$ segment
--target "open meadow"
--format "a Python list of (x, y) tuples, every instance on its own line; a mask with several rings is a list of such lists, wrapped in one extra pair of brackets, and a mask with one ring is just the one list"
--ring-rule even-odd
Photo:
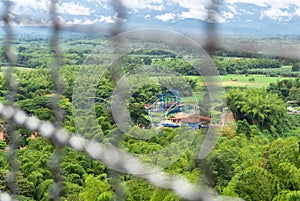
[[(216, 82), (216, 83), (221, 85), (221, 84), (225, 87), (254, 87), (256, 88), (265, 87), (272, 83), (286, 79), (294, 79), (296, 78), (284, 77), (272, 77), (264, 75), (247, 75), (249, 76), (238, 74), (229, 74), (227, 75), (220, 75), (220, 79), (222, 80), (222, 83)], [(187, 76), (185, 77), (191, 78), (197, 80), (198, 85), (201, 86), (205, 86), (205, 84), (201, 76)]]

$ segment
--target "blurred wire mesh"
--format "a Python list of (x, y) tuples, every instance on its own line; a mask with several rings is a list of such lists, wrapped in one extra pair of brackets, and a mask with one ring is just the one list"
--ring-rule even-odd
[[(15, 20), (26, 23), (26, 17), (22, 16), (12, 19), (11, 10), (12, 5), (11, 1), (7, 0), (4, 3), (4, 9), (2, 15), (2, 20), (4, 24), (6, 35), (3, 48), (7, 62), (9, 67), (6, 73), (6, 78), (9, 84), (8, 104), (0, 104), (0, 115), (9, 122), (10, 150), (8, 156), (10, 171), (8, 178), (9, 189), (12, 194), (11, 196), (4, 192), (0, 192), (0, 200), (7, 201), (14, 200), (17, 193), (16, 174), (18, 170), (18, 162), (14, 152), (18, 147), (18, 140), (14, 132), (15, 125), (23, 125), (32, 130), (37, 130), (46, 138), (51, 139), (56, 148), (54, 154), (55, 157), (51, 163), (52, 172), (55, 178), (55, 183), (52, 192), (52, 199), (57, 200), (60, 196), (61, 186), (62, 182), (59, 166), (63, 146), (69, 146), (77, 151), (82, 151), (90, 155), (93, 159), (98, 160), (111, 167), (116, 167), (132, 174), (137, 177), (145, 179), (157, 187), (170, 189), (184, 199), (191, 200), (213, 200), (213, 195), (204, 188), (200, 188), (193, 185), (186, 179), (178, 176), (166, 173), (157, 168), (147, 166), (131, 155), (113, 147), (104, 148), (102, 144), (85, 139), (79, 135), (70, 134), (56, 125), (61, 125), (61, 112), (58, 106), (58, 97), (62, 93), (63, 87), (59, 72), (62, 64), (62, 52), (59, 43), (59, 35), (61, 31), (66, 29), (84, 32), (101, 32), (102, 30), (98, 30), (94, 28), (63, 27), (59, 20), (59, 16), (57, 12), (57, 0), (52, 0), (49, 9), (49, 16), (51, 16), (52, 26), (52, 33), (49, 46), (50, 46), (55, 59), (52, 67), (52, 78), (54, 81), (57, 96), (53, 100), (52, 108), (55, 112), (56, 120), (58, 124), (54, 125), (48, 122), (40, 121), (36, 117), (27, 115), (22, 111), (12, 107), (14, 101), (14, 97), (18, 89), (16, 81), (12, 78), (12, 73), (14, 62), (14, 57), (10, 45), (13, 39), (13, 29), (12, 22)], [(221, 40), (217, 38), (216, 30), (215, 15), (220, 5), (221, 1), (212, 1), (208, 11), (208, 20), (206, 33), (206, 39), (203, 45), (205, 46), (208, 53), (212, 53), (216, 48), (226, 44), (219, 43)], [(116, 36), (124, 31), (124, 23), (127, 23), (126, 18), (126, 8), (121, 0), (112, 0), (113, 6), (117, 14), (115, 23), (110, 30), (110, 36)], [(115, 54), (118, 54), (119, 50), (122, 49), (125, 42), (118, 37), (114, 37)], [(292, 54), (287, 55), (289, 52), (277, 52), (277, 54), (284, 56), (299, 57), (294, 50)], [(110, 176), (116, 180), (114, 188), (118, 189), (117, 182), (118, 172), (112, 172)], [(114, 78), (116, 82), (120, 79), (119, 69), (114, 69)], [(256, 51), (247, 46), (239, 48), (251, 51)], [(117, 193), (120, 201), (122, 199), (122, 193)], [(29, 18), (27, 21), (33, 20)]]
[[(5, 41), (3, 48), (7, 62), (9, 67), (6, 73), (6, 78), (9, 84), (9, 89), (8, 104), (0, 104), (0, 113), (3, 118), (7, 120), (9, 124), (9, 128), (8, 132), (10, 140), (8, 158), (10, 169), (8, 177), (8, 183), (9, 189), (12, 194), (11, 196), (4, 192), (0, 192), (0, 200), (7, 201), (13, 200), (16, 198), (18, 186), (16, 180), (16, 173), (18, 170), (18, 163), (15, 152), (18, 147), (18, 141), (17, 136), (14, 131), (16, 125), (23, 125), (32, 131), (37, 130), (45, 137), (51, 139), (55, 148), (52, 161), (50, 162), (52, 173), (55, 179), (55, 182), (51, 189), (51, 200), (59, 200), (63, 180), (59, 166), (63, 152), (62, 150), (63, 146), (69, 146), (78, 151), (84, 151), (96, 160), (98, 160), (109, 166), (126, 171), (137, 177), (144, 178), (157, 187), (171, 189), (181, 197), (188, 200), (211, 200), (212, 196), (206, 190), (195, 187), (188, 180), (178, 176), (168, 174), (155, 167), (149, 167), (143, 164), (137, 159), (127, 153), (121, 151), (114, 147), (109, 147), (105, 149), (102, 144), (84, 139), (78, 135), (71, 135), (57, 126), (62, 124), (62, 116), (58, 104), (59, 97), (62, 93), (63, 85), (59, 72), (62, 64), (62, 52), (59, 46), (59, 34), (65, 28), (60, 24), (59, 17), (57, 10), (57, 0), (51, 0), (49, 11), (49, 15), (51, 20), (52, 32), (49, 45), (53, 55), (54, 59), (51, 71), (52, 78), (55, 84), (56, 95), (52, 101), (52, 108), (55, 114), (57, 125), (55, 126), (48, 122), (39, 121), (35, 116), (27, 116), (24, 112), (12, 107), (14, 101), (14, 97), (18, 89), (17, 84), (12, 75), (14, 60), (13, 52), (11, 50), (11, 43), (13, 39), (13, 21), (25, 22), (33, 20), (22, 16), (12, 19), (12, 2), (8, 0), (4, 2), (3, 20), (6, 34)], [(124, 42), (117, 36), (124, 31), (123, 25), (126, 21), (126, 8), (121, 0), (112, 0), (113, 6), (117, 14), (115, 24), (111, 27), (110, 36), (114, 36), (115, 53), (118, 54), (119, 50), (123, 48)], [(218, 8), (218, 3), (213, 2), (209, 10), (208, 17), (211, 21), (208, 25), (207, 41), (206, 46), (209, 52), (212, 52), (216, 46), (216, 35), (213, 21), (215, 12), (212, 12)], [(110, 176), (116, 181), (113, 183), (117, 193), (118, 200), (123, 200), (123, 196), (118, 189), (117, 179), (119, 173), (113, 171)], [(113, 73), (116, 83), (120, 78), (119, 69), (115, 68)], [(96, 30), (88, 30), (80, 29), (76, 31), (98, 31)]]

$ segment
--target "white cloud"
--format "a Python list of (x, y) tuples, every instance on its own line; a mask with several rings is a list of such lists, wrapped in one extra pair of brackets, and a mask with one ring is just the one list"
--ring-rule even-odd
[(256, 5), (261, 7), (265, 7), (267, 5), (266, 0), (225, 0), (225, 2), (230, 4), (241, 3), (246, 3)]
[(300, 16), (300, 8), (298, 8), (295, 12), (296, 15), (299, 16)]
[(51, 21), (44, 19), (36, 19), (32, 17), (25, 17), (22, 15), (12, 15), (12, 25), (17, 26), (51, 26)]
[(90, 14), (96, 12), (90, 8), (82, 6), (82, 5), (77, 4), (73, 2), (65, 2), (61, 4), (58, 9), (60, 13), (64, 14), (73, 15), (81, 15), (85, 16), (90, 15)]
[(11, 11), (13, 15), (20, 16), (17, 20), (20, 24), (23, 23), (26, 25), (32, 24), (32, 26), (36, 26), (40, 23), (38, 22), (42, 20), (48, 21), (49, 19), (49, 14), (50, 1), (44, 0), (28, 0), (24, 1), (16, 0), (12, 0), (13, 6), (11, 7)]
[(101, 5), (99, 6), (105, 9), (112, 9), (111, 0), (84, 0), (90, 3), (95, 5), (96, 4)]
[(235, 17), (235, 14), (231, 12), (227, 12), (225, 11), (223, 12), (222, 13), (222, 17), (226, 19), (231, 19)]
[(38, 10), (49, 11), (50, 1), (44, 0), (28, 0), (24, 1), (16, 0), (12, 0), (13, 4), (14, 4), (13, 9), (16, 11), (21, 11), (25, 12), (31, 10), (37, 11)]
[(73, 21), (67, 21), (63, 24), (68, 25), (91, 25), (96, 23), (97, 21), (98, 20), (83, 19), (79, 19), (75, 17)]
[[(254, 10), (248, 10), (236, 8), (235, 4), (240, 3), (245, 3), (254, 5), (262, 7), (260, 18), (269, 18), (273, 20), (282, 21), (287, 21), (291, 19), (295, 16), (300, 16), (300, 0), (224, 0), (220, 5), (220, 10), (215, 16), (216, 19), (213, 19), (213, 21), (223, 22), (232, 19), (238, 15), (250, 14), (254, 14), (260, 11)], [(211, 0), (202, 0), (200, 4), (199, 1), (191, 0), (170, 0), (167, 2), (179, 5), (182, 8), (188, 9), (188, 11), (181, 12), (180, 17), (182, 19), (193, 18), (191, 19), (207, 20), (207, 11), (211, 3)]]
[(207, 13), (208, 12), (204, 10), (200, 10), (190, 9), (190, 10), (186, 12), (182, 12), (180, 15), (180, 19), (193, 19), (206, 20), (208, 16)]
[(79, 25), (83, 22), (81, 21), (83, 20), (76, 18), (75, 17), (73, 21), (68, 21), (64, 23), (67, 25)]
[(143, 9), (147, 9), (161, 11), (165, 9), (163, 0), (123, 0), (123, 6), (124, 4), (127, 8), (132, 9), (135, 11), (137, 11)]
[(148, 8), (152, 10), (163, 11), (165, 8), (165, 6), (163, 5), (149, 5)]
[(99, 20), (97, 21), (100, 22), (109, 23), (113, 23), (116, 21), (110, 16), (101, 16)]
[[(267, 18), (281, 22), (282, 21), (287, 21), (291, 20), (294, 16), (300, 16), (300, 1), (298, 0), (225, 0), (225, 2), (230, 4), (241, 3), (246, 3), (256, 5), (264, 8), (265, 9), (261, 11), (260, 19)], [(292, 8), (296, 8), (297, 9), (292, 9)]]
[(293, 16), (293, 14), (286, 11), (284, 11), (280, 9), (276, 8), (271, 8), (273, 9), (267, 9), (269, 10), (262, 11), (261, 16), (260, 18), (263, 19), (261, 18), (267, 17), (273, 20), (276, 20), (280, 22), (283, 21), (287, 21), (291, 20), (291, 19)]
[[(123, 4), (128, 8), (128, 13), (136, 14), (134, 13), (141, 12), (139, 15), (143, 19), (151, 19), (155, 18), (165, 22), (167, 21), (181, 19), (193, 19), (206, 21), (223, 22), (227, 22), (239, 16), (259, 14), (261, 20), (266, 18), (282, 22), (291, 20), (294, 16), (300, 16), (300, 0), (223, 0), (218, 11), (210, 11), (214, 12), (213, 19), (208, 17), (208, 9), (213, 0), (122, 0)], [(109, 10), (113, 11), (112, 5), (110, 0), (82, 0), (84, 1), (75, 1), (65, 2), (61, 1), (58, 6), (58, 12), (63, 15), (64, 14), (75, 16), (71, 22), (86, 23), (95, 23), (99, 22), (110, 23), (114, 22), (114, 16), (101, 16), (101, 14), (110, 15), (105, 11)], [(33, 20), (36, 21), (44, 20), (49, 21), (49, 14), (50, 0), (11, 0), (14, 4), (12, 12), (15, 15), (24, 16), (23, 20), (19, 19), (17, 20), (28, 23)], [(97, 14), (99, 11), (99, 16), (96, 22), (89, 17), (91, 14), (96, 12), (96, 7), (103, 10), (97, 10)], [(255, 5), (260, 7), (246, 7), (240, 8), (236, 3), (245, 3)], [(157, 11), (161, 12), (154, 17), (150, 16), (148, 10), (145, 14), (145, 9), (153, 11)], [(0, 10), (3, 3), (4, 2), (0, 2)], [(170, 10), (174, 8), (177, 10)]]
[(201, 3), (199, 1), (195, 0), (173, 0), (169, 1), (172, 2), (174, 4), (178, 4), (180, 7), (190, 9), (201, 11), (199, 10), (205, 10), (205, 6), (206, 7), (210, 5), (210, 0), (202, 0)]
[(164, 14), (155, 16), (155, 18), (156, 18), (164, 22), (169, 21), (174, 19), (176, 15), (172, 13), (166, 13)]
[(238, 13), (235, 6), (231, 5), (226, 6), (227, 9), (231, 11), (231, 12), (236, 14), (237, 13)]
[[(229, 19), (233, 18), (236, 13), (235, 7), (231, 6), (227, 9), (231, 10), (231, 12), (223, 12), (221, 17), (220, 13), (219, 13), (212, 9), (207, 9), (211, 6), (211, 1), (209, 0), (202, 0), (200, 4), (199, 1), (191, 0), (173, 0), (171, 1), (179, 5), (180, 7), (188, 9), (188, 11), (183, 11), (179, 16), (180, 19), (195, 19), (205, 21), (213, 22), (217, 22), (221, 23), (226, 22), (227, 17)], [(211, 12), (212, 16), (208, 14), (208, 11)]]
[(208, 0), (205, 0), (200, 3), (198, 1), (192, 0), (172, 0), (172, 2), (179, 5), (180, 7), (188, 9), (188, 11), (181, 12), (180, 16), (179, 14), (180, 19), (196, 19), (203, 20), (207, 19), (207, 9), (204, 7), (206, 6), (210, 3), (209, 2)]
[(252, 15), (256, 13), (254, 12), (249, 10), (241, 9), (239, 11), (240, 13), (238, 14), (245, 14)]
[(285, 8), (290, 5), (294, 5), (298, 7), (300, 7), (300, 1), (298, 0), (226, 0), (224, 1), (231, 4), (238, 3), (245, 3), (252, 4), (263, 7), (267, 7), (270, 6), (276, 8)]
[(211, 15), (208, 15), (208, 11), (206, 10), (198, 10), (190, 9), (190, 10), (186, 12), (182, 12), (179, 16), (180, 19), (194, 19), (211, 22), (215, 22), (222, 23), (226, 22), (226, 16), (228, 19), (233, 18), (234, 15), (231, 13), (224, 13), (223, 12), (224, 16), (222, 16), (217, 12), (213, 10), (209, 11), (211, 12)]
[(91, 25), (96, 23), (98, 21), (96, 20), (85, 19), (82, 23), (82, 24), (87, 25)]

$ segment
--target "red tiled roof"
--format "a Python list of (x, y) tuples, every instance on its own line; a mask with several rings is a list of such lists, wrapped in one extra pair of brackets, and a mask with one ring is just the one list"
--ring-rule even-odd
[(211, 118), (205, 116), (201, 116), (199, 117), (200, 121), (211, 121)]
[(211, 118), (205, 116), (201, 116), (194, 114), (189, 114), (182, 112), (181, 112), (174, 115), (169, 118), (170, 119), (180, 120), (181, 122), (190, 123), (197, 123), (205, 121), (210, 122), (211, 120)]

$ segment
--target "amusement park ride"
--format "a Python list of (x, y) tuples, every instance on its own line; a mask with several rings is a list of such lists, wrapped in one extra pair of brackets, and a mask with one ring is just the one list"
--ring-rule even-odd
[[(209, 128), (208, 123), (209, 124), (211, 120), (209, 117), (197, 115), (197, 111), (201, 112), (200, 111), (200, 106), (194, 104), (181, 102), (181, 96), (180, 91), (174, 90), (168, 90), (154, 96), (147, 102), (144, 106), (148, 114), (146, 117), (151, 123), (151, 126), (155, 128), (167, 127), (171, 128), (175, 128), (183, 126), (196, 130), (200, 128)], [(96, 103), (102, 103), (107, 110), (111, 102), (105, 99), (97, 97), (92, 97)]]
[(207, 128), (210, 121), (210, 117), (201, 116), (196, 114), (198, 106), (191, 104), (186, 103), (186, 104), (181, 103), (180, 91), (172, 90), (168, 90), (151, 98), (145, 105), (146, 110), (148, 114), (148, 120), (151, 122), (152, 126), (157, 128), (161, 127), (165, 127), (176, 128), (182, 125), (184, 125), (194, 129), (203, 128)]

